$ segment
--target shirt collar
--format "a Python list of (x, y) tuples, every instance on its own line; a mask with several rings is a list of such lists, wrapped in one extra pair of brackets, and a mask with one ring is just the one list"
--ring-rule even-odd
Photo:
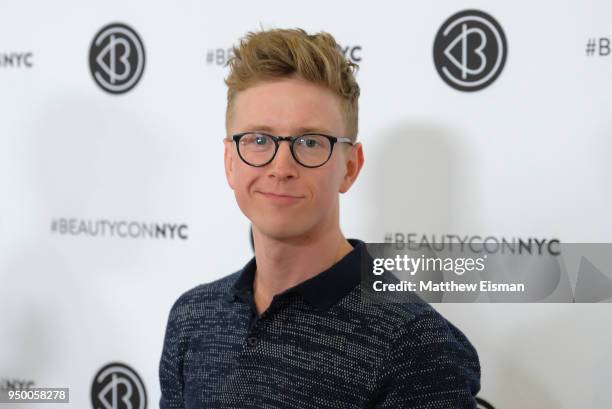
[[(333, 265), (315, 276), (284, 291), (275, 297), (294, 292), (300, 294), (304, 300), (319, 310), (326, 310), (350, 292), (361, 280), (360, 270), (363, 253), (366, 249), (365, 243), (361, 240), (349, 238), (348, 241), (354, 248)], [(238, 278), (230, 289), (228, 299), (233, 300), (236, 296), (243, 300), (252, 299), (252, 288), (256, 267), (256, 260), (254, 256), (240, 271)]]

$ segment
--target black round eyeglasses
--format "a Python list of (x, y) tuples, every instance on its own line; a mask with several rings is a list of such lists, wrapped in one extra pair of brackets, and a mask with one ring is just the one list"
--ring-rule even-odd
[(294, 159), (301, 165), (308, 168), (315, 168), (323, 165), (330, 159), (335, 143), (347, 143), (354, 145), (353, 139), (346, 137), (338, 137), (317, 133), (306, 133), (299, 136), (275, 136), (260, 132), (243, 132), (232, 136), (232, 140), (235, 141), (238, 153), (241, 159), (250, 166), (259, 167), (269, 164), (277, 154), (281, 141), (288, 141), (290, 144), (290, 150)]

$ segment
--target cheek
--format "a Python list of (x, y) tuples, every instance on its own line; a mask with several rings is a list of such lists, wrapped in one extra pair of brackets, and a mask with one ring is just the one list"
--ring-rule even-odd
[(343, 161), (338, 158), (334, 158), (336, 159), (333, 163), (333, 168), (327, 176), (327, 182), (329, 189), (333, 191), (333, 193), (338, 194), (344, 175), (345, 169), (343, 163)]
[(234, 191), (236, 198), (242, 201), (245, 201), (249, 198), (251, 186), (256, 177), (253, 172), (240, 166), (241, 167), (236, 168), (234, 172), (233, 185), (234, 183)]
[(332, 172), (334, 173), (324, 175), (320, 178), (316, 184), (317, 187), (314, 194), (315, 196), (315, 200), (319, 206), (324, 207), (329, 207), (337, 199), (340, 180), (337, 176), (337, 172)]

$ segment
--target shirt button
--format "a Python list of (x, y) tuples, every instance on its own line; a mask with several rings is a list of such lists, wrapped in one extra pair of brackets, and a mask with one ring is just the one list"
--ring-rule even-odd
[(254, 347), (256, 346), (258, 342), (258, 338), (254, 336), (250, 336), (249, 338), (248, 336), (247, 342), (249, 346)]

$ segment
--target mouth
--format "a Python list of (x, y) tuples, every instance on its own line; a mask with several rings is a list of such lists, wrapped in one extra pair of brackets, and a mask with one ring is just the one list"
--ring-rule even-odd
[(292, 204), (304, 198), (304, 196), (291, 195), (268, 192), (259, 191), (256, 193), (259, 193), (274, 203), (281, 204)]

